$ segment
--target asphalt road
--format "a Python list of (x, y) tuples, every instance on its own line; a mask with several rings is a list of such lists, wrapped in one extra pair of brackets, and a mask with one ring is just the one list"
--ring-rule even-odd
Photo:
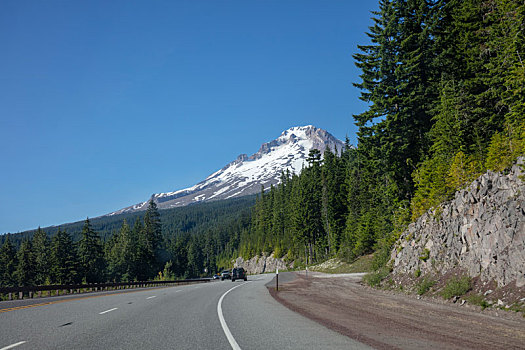
[[(59, 300), (52, 298), (38, 299), (38, 303), (26, 306), (1, 303), (4, 310), (0, 310), (0, 350), (15, 349), (203, 349), (367, 349), (368, 347), (299, 315), (282, 306), (270, 296), (265, 286), (275, 275), (249, 276), (248, 281), (226, 281), (106, 294), (92, 294)], [(286, 274), (280, 274), (280, 280), (287, 280)]]

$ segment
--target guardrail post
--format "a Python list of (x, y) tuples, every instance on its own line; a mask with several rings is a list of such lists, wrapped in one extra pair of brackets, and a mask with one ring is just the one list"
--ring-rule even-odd
[(59, 291), (60, 290), (56, 289), (56, 296), (57, 296), (61, 295), (59, 293)]
[(32, 299), (33, 297), (33, 292), (31, 291), (29, 291), (29, 298)]
[(40, 298), (42, 295), (42, 291), (40, 291), (42, 290), (38, 291), (38, 297)]
[(23, 292), (19, 292), (19, 299), (23, 299)]
[(12, 300), (12, 294), (10, 291), (9, 296), (9, 300)]

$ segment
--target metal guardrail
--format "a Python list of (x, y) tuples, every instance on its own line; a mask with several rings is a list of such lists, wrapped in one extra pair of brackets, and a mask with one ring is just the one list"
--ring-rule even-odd
[(35, 296), (42, 297), (42, 292), (48, 291), (47, 296), (51, 296), (53, 290), (56, 296), (60, 295), (61, 290), (65, 294), (80, 294), (84, 292), (91, 292), (112, 290), (137, 288), (156, 287), (177, 284), (185, 284), (209, 282), (213, 280), (209, 278), (202, 278), (200, 279), (172, 280), (173, 281), (145, 281), (129, 282), (107, 283), (59, 285), (28, 286), (18, 287), (0, 287), (0, 295), (6, 295), (9, 300), (13, 300), (13, 296), (18, 295), (18, 299), (23, 299), (27, 294), (27, 297), (32, 298)]

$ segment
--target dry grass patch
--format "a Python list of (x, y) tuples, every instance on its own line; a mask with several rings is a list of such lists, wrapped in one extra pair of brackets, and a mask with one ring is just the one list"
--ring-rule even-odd
[(353, 273), (370, 272), (373, 270), (372, 267), (373, 254), (360, 257), (351, 263), (347, 263), (341, 260), (336, 258), (328, 260), (320, 264), (309, 267), (309, 270), (314, 271), (326, 273), (336, 274), (343, 273)]

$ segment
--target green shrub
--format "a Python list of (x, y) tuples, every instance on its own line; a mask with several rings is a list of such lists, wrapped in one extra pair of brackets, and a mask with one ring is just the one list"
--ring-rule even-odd
[(421, 271), (419, 268), (415, 271), (414, 276), (417, 278), (421, 276)]
[(278, 245), (278, 246), (275, 247), (273, 252), (274, 256), (274, 258), (282, 258), (284, 255), (284, 249), (280, 248), (282, 247)]
[(519, 302), (512, 305), (511, 304), (510, 310), (516, 312), (521, 312), (524, 318), (525, 318), (525, 303), (523, 302)]
[(433, 287), (435, 285), (436, 281), (432, 280), (429, 278), (426, 277), (418, 284), (417, 289), (417, 293), (418, 295), (422, 295), (428, 292), (432, 286)]
[(491, 306), (491, 304), (485, 300), (482, 300), (479, 305), (481, 306), (483, 310), (486, 308)]
[(507, 168), (510, 168), (519, 156), (523, 155), (525, 147), (525, 120), (514, 124), (506, 123), (502, 132), (497, 132), (493, 135), (488, 148), (486, 163), (486, 168), (496, 171), (502, 171)]
[(444, 299), (449, 299), (454, 296), (461, 296), (467, 293), (471, 288), (471, 279), (467, 276), (454, 276), (449, 279), (446, 284), (441, 294)]
[(390, 259), (391, 249), (393, 247), (385, 245), (381, 245), (381, 247), (374, 253), (371, 265), (372, 265), (372, 269), (377, 270), (381, 269), (382, 268), (387, 264)]
[(420, 260), (424, 261), (428, 260), (430, 254), (430, 250), (427, 248), (425, 248), (422, 256), (419, 257)]
[(483, 310), (491, 305), (484, 299), (483, 295), (479, 294), (471, 294), (473, 295), (469, 295), (466, 299), (469, 304), (481, 306)]
[(367, 274), (363, 277), (363, 281), (369, 285), (373, 287), (378, 286), (381, 282), (381, 281), (387, 277), (390, 272), (391, 271), (387, 268), (384, 267), (378, 270)]

